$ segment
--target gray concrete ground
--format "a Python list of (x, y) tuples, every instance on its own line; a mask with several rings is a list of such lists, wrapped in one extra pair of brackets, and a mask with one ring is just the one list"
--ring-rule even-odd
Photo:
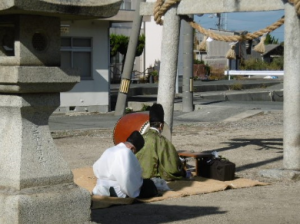
[[(234, 102), (224, 101), (216, 102), (207, 102), (194, 106), (197, 108), (192, 112), (184, 113), (178, 110), (174, 112), (174, 119), (173, 124), (174, 126), (185, 123), (202, 122), (207, 122), (220, 121), (233, 116), (237, 115), (246, 111), (257, 111), (258, 113), (262, 111), (282, 110), (282, 102), (270, 102), (252, 101), (253, 102), (236, 101)], [(98, 129), (114, 127), (114, 126), (120, 117), (114, 115), (113, 111), (109, 113), (102, 114), (96, 113), (78, 113), (58, 114), (50, 116), (49, 124), (50, 130), (53, 131), (76, 130), (81, 129)]]
[[(181, 112), (182, 94), (177, 94), (175, 101), (175, 109), (173, 125), (198, 121), (199, 122), (206, 122), (219, 121), (249, 110), (265, 111), (274, 110), (282, 110), (283, 90), (283, 85), (282, 80), (266, 80), (262, 79), (256, 80), (249, 79), (245, 80), (225, 80), (204, 82), (198, 81), (194, 85), (205, 91), (194, 92), (194, 101), (195, 109), (193, 112), (185, 113)], [(111, 112), (102, 114), (96, 113), (80, 113), (72, 112), (67, 114), (55, 114), (50, 117), (49, 124), (51, 131), (58, 131), (82, 129), (95, 129), (113, 127), (120, 117), (116, 116)], [(148, 90), (152, 88), (154, 92), (157, 91), (157, 84), (141, 83), (143, 84), (131, 84), (131, 89), (139, 88), (142, 95), (134, 95), (128, 96), (128, 103), (134, 104), (137, 110), (141, 109), (143, 104), (156, 102), (156, 94), (148, 94)], [(119, 85), (113, 83), (111, 94), (112, 107), (113, 109)], [(281, 97), (280, 100), (274, 101), (269, 97), (263, 97), (273, 91), (277, 91)], [(230, 90), (230, 87), (238, 83), (243, 85), (244, 90)], [(254, 93), (257, 97), (253, 98)]]

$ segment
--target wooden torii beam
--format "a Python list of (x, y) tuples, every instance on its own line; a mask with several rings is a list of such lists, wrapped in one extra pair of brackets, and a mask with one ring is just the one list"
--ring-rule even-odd
[[(300, 20), (293, 5), (286, 0), (194, 0), (183, 0), (176, 6), (174, 6), (165, 13), (164, 18), (163, 38), (161, 58), (160, 80), (158, 88), (158, 102), (162, 104), (165, 110), (165, 122), (172, 128), (175, 90), (175, 80), (177, 69), (177, 59), (179, 39), (179, 15), (215, 13), (236, 12), (245, 12), (264, 11), (285, 10), (285, 39), (284, 68), (285, 72), (284, 89), (284, 154), (283, 167), (288, 170), (300, 170), (300, 77)], [(154, 3), (142, 3), (140, 10), (141, 15), (153, 15)]]

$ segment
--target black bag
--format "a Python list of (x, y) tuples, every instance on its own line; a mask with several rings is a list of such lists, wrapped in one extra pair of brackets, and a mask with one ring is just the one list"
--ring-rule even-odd
[(198, 161), (199, 173), (200, 176), (204, 177), (218, 180), (223, 181), (233, 180), (235, 175), (235, 164), (223, 158), (219, 158), (207, 159), (203, 159)]

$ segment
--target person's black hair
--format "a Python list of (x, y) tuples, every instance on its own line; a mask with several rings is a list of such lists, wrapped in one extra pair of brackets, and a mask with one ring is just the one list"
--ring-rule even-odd
[(164, 110), (161, 104), (160, 104), (154, 103), (156, 104), (153, 104), (149, 111), (149, 120), (150, 124), (155, 122), (164, 123)]
[(143, 137), (140, 133), (139, 131), (133, 131), (129, 137), (128, 137), (126, 141), (131, 143), (135, 147), (137, 152), (142, 148), (143, 148), (145, 141), (144, 143), (144, 139)]

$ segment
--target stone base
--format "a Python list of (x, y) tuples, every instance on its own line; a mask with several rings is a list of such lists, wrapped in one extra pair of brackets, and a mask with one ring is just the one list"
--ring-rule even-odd
[(292, 180), (299, 181), (300, 179), (300, 171), (291, 170), (281, 169), (271, 169), (267, 170), (261, 170), (259, 173), (260, 176), (270, 178), (281, 180)]
[(90, 221), (90, 205), (91, 201), (90, 194), (87, 190), (80, 188), (74, 184), (64, 184), (48, 187), (41, 187), (25, 189), (20, 191), (17, 191), (11, 188), (0, 188), (0, 223), (21, 224), (42, 224), (82, 224)]
[(74, 112), (74, 113), (78, 112), (82, 113), (86, 112), (87, 113), (105, 113), (109, 112), (109, 109), (108, 105), (93, 105), (89, 106), (77, 106), (61, 107), (57, 108), (54, 112), (54, 114), (65, 113), (70, 113)]
[(134, 111), (141, 111), (144, 106), (152, 106), (154, 102), (140, 102), (132, 101), (128, 101), (128, 107), (132, 109)]

